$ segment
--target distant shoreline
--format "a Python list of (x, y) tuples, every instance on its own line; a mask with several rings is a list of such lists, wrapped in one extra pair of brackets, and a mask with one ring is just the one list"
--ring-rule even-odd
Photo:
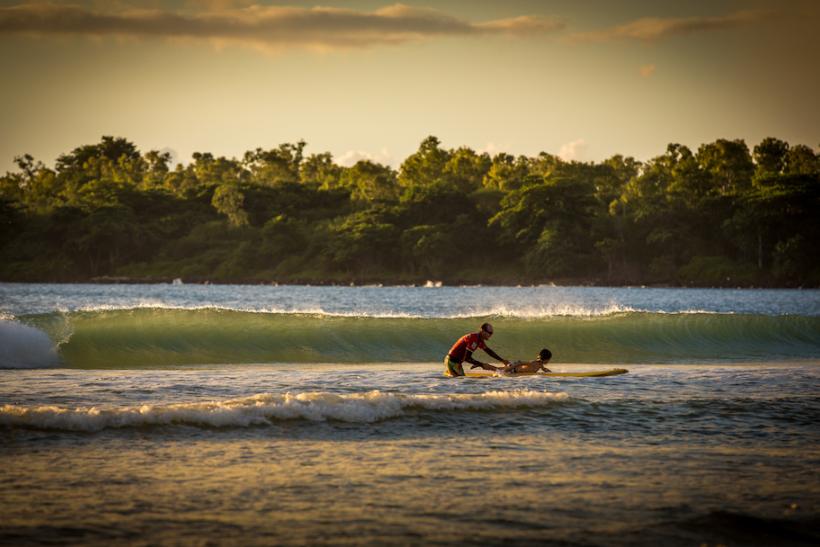
[(0, 279), (0, 283), (59, 284), (156, 285), (166, 284), (209, 285), (243, 285), (368, 287), (378, 286), (389, 287), (418, 287), (422, 288), (463, 287), (605, 287), (661, 288), (726, 289), (813, 289), (820, 288), (815, 286), (742, 284), (728, 282), (723, 285), (661, 283), (655, 282), (618, 282), (577, 278), (565, 278), (539, 281), (529, 280), (489, 280), (485, 281), (453, 279), (449, 280), (393, 279), (387, 280), (369, 279), (365, 280), (294, 278), (275, 280), (246, 279), (214, 280), (195, 278), (191, 279), (166, 277), (100, 276), (98, 277), (69, 280), (12, 280)]

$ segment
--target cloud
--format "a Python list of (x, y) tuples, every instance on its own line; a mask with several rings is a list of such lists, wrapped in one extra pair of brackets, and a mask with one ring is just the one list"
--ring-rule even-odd
[(434, 9), (413, 7), (400, 4), (389, 5), (371, 12), (329, 7), (302, 8), (298, 7), (251, 5), (243, 8), (227, 1), (214, 4), (222, 7), (197, 12), (179, 12), (157, 9), (110, 12), (75, 6), (48, 4), (25, 4), (0, 8), (0, 34), (111, 36), (178, 38), (209, 40), (215, 43), (232, 43), (277, 49), (296, 46), (326, 49), (394, 44), (434, 37), (503, 35), (524, 36), (544, 34), (562, 29), (564, 25), (553, 18), (528, 16), (474, 23)]
[(532, 16), (520, 16), (518, 17), (498, 20), (475, 24), (475, 28), (490, 32), (506, 33), (515, 35), (524, 34), (542, 34), (562, 30), (565, 24), (557, 19), (551, 18)]
[(656, 70), (656, 66), (653, 64), (648, 64), (640, 67), (639, 72), (642, 77), (647, 78), (654, 74)]
[(557, 155), (563, 160), (565, 161), (582, 160), (588, 145), (583, 138), (581, 138), (562, 145)]
[[(255, 4), (255, 0), (184, 0), (182, 5), (191, 10), (202, 10), (203, 8), (210, 11), (217, 11), (230, 9), (240, 7), (247, 7)], [(156, 2), (158, 0), (152, 0)]]
[(350, 150), (341, 155), (336, 162), (341, 166), (350, 167), (360, 161), (365, 160), (384, 165), (392, 165), (393, 159), (386, 148), (382, 148), (379, 152), (372, 154), (365, 151), (357, 150)]
[(773, 15), (772, 11), (756, 10), (735, 12), (724, 16), (671, 18), (643, 17), (622, 25), (599, 31), (576, 33), (570, 36), (570, 40), (575, 41), (601, 42), (621, 39), (626, 40), (655, 41), (671, 36), (726, 29), (759, 23)]

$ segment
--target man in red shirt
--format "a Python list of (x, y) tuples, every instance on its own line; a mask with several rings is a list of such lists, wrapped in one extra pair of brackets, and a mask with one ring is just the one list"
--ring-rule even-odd
[(495, 359), (502, 362), (507, 366), (509, 362), (498, 355), (485, 344), (485, 340), (489, 339), (493, 333), (493, 327), (489, 323), (485, 323), (480, 326), (480, 331), (474, 333), (470, 333), (462, 337), (452, 346), (444, 360), (445, 368), (445, 375), (450, 376), (464, 376), (464, 372), (462, 363), (466, 361), (472, 364), (472, 368), (480, 367), (487, 370), (496, 370), (496, 367), (473, 359), (472, 354), (477, 349), (482, 349), (489, 355)]

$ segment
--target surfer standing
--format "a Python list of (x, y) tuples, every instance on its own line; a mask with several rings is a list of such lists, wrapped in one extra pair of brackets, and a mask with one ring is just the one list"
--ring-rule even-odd
[(445, 374), (448, 376), (465, 376), (462, 364), (465, 361), (472, 364), (472, 368), (480, 367), (486, 370), (498, 370), (495, 366), (475, 360), (472, 356), (473, 352), (477, 349), (483, 349), (488, 355), (508, 366), (510, 362), (498, 355), (486, 345), (485, 341), (491, 337), (493, 333), (493, 327), (488, 323), (483, 323), (478, 332), (470, 333), (463, 336), (452, 346), (444, 360), (445, 368)]

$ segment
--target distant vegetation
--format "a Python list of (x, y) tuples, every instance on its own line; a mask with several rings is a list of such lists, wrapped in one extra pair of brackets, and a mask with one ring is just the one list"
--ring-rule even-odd
[(304, 156), (304, 142), (248, 151), (239, 160), (195, 152), (190, 165), (171, 167), (169, 154), (152, 151), (142, 154), (131, 141), (105, 136), (100, 143), (78, 147), (49, 167), (27, 155), (15, 159), (19, 169), (0, 178), (0, 279), (7, 281), (85, 281), (103, 278), (229, 282), (419, 283), (429, 279), (453, 283), (528, 283), (669, 284), (711, 286), (820, 286), (820, 161), (811, 148), (767, 137), (751, 151), (742, 140), (719, 140), (691, 149), (671, 143), (664, 154), (644, 163), (618, 155), (598, 163), (567, 162), (544, 152), (535, 157), (479, 154), (468, 148), (444, 149), (436, 137), (428, 137), (397, 169), (366, 160), (343, 168), (327, 153)]

